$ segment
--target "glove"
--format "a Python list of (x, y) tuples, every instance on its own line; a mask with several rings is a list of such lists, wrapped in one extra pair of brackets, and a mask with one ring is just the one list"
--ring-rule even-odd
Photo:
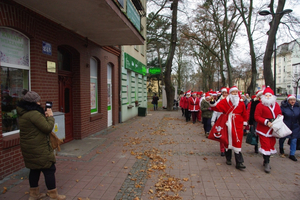
[(211, 126), (213, 126), (215, 122), (211, 122)]

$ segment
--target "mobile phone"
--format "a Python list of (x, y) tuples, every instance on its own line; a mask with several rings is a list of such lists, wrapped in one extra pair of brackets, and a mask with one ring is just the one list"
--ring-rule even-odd
[(46, 112), (47, 108), (50, 108), (51, 110), (53, 103), (48, 101), (47, 101), (45, 106), (45, 110)]

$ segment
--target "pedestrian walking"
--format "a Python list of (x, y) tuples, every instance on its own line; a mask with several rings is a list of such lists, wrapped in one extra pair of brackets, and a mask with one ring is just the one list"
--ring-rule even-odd
[(205, 135), (207, 138), (211, 129), (211, 122), (212, 112), (213, 112), (211, 108), (210, 107), (209, 102), (210, 102), (212, 98), (210, 94), (208, 92), (205, 94), (205, 98), (206, 99), (202, 100), (201, 105), (202, 116), (204, 131), (205, 131)]
[(201, 106), (202, 94), (204, 93), (201, 91), (199, 92), (197, 92), (197, 96), (199, 99), (199, 111), (197, 117), (199, 122), (202, 122), (202, 112), (200, 108)]
[(248, 112), (250, 109), (249, 116), (249, 126), (254, 129), (254, 131), (256, 134), (256, 139), (257, 143), (258, 144), (254, 145), (254, 151), (257, 155), (258, 153), (258, 147), (259, 137), (256, 131), (257, 124), (254, 118), (254, 115), (256, 107), (261, 101), (260, 102), (260, 98), (264, 91), (260, 90), (256, 92), (256, 94), (252, 99), (248, 105)]
[(53, 129), (54, 125), (54, 121), (52, 110), (48, 108), (46, 111), (40, 106), (40, 96), (36, 92), (32, 91), (28, 91), (21, 100), (18, 104), (17, 109), (19, 123), (20, 133), (20, 144), (22, 153), (26, 167), (30, 169), (29, 175), (30, 195), (29, 200), (34, 200), (41, 199), (47, 195), (44, 193), (40, 193), (38, 184), (41, 171), (44, 175), (46, 184), (48, 191), (48, 196), (50, 196), (51, 200), (57, 199), (58, 200), (62, 200), (66, 199), (66, 195), (59, 195), (57, 191), (56, 185), (55, 174), (56, 169), (55, 164), (56, 161), (53, 149), (50, 143), (50, 134)]
[(180, 93), (179, 105), (181, 109), (182, 113), (182, 116), (185, 116), (184, 109), (185, 111), (184, 106), (184, 101), (185, 95), (183, 91), (180, 91), (183, 93)]
[(289, 158), (294, 161), (297, 161), (297, 157), (296, 159), (295, 155), (297, 143), (297, 139), (300, 138), (300, 127), (299, 123), (300, 117), (300, 108), (298, 102), (296, 102), (296, 97), (293, 95), (288, 95), (287, 99), (281, 103), (281, 111), (284, 117), (283, 121), (292, 132), (292, 134), (286, 137), (282, 138), (279, 139), (280, 154), (284, 154), (284, 148), (283, 148), (285, 140), (288, 138), (290, 141), (290, 153)]
[(155, 92), (152, 99), (152, 103), (154, 107), (154, 111), (157, 110), (158, 106), (158, 102), (159, 98)]
[(193, 92), (192, 95), (193, 96), (189, 98), (189, 111), (191, 112), (193, 123), (194, 125), (196, 122), (196, 121), (200, 107), (199, 109), (199, 101), (200, 101), (198, 97), (197, 96), (197, 92)]
[(242, 148), (243, 135), (243, 131), (248, 119), (247, 115), (247, 111), (244, 103), (240, 99), (238, 93), (238, 89), (235, 85), (229, 89), (229, 95), (218, 103), (214, 102), (211, 102), (210, 107), (215, 111), (221, 112), (229, 117), (227, 121), (223, 126), (227, 125), (228, 129), (228, 145), (225, 146), (225, 150), (226, 162), (227, 165), (231, 165), (232, 151), (233, 149), (234, 153), (236, 162), (236, 169), (244, 169), (247, 167), (243, 164), (244, 160), (241, 152)]
[(185, 114), (186, 122), (190, 121), (190, 115), (191, 117), (189, 110), (189, 100), (191, 93), (190, 89), (189, 91), (186, 92), (186, 95), (184, 99), (183, 104)]
[(269, 86), (263, 91), (263, 95), (261, 97), (261, 103), (259, 103), (256, 107), (254, 115), (254, 118), (257, 123), (256, 133), (259, 134), (259, 138), (261, 145), (262, 146), (258, 149), (263, 155), (263, 159), (264, 159), (263, 163), (264, 169), (266, 173), (270, 173), (271, 169), (270, 164), (270, 158), (271, 154), (275, 154), (277, 152), (275, 148), (276, 138), (272, 136), (272, 123), (277, 117), (277, 116), (281, 114), (281, 110), (280, 107), (276, 101), (276, 97), (273, 91)]
[[(229, 88), (223, 87), (221, 89), (221, 95), (216, 102), (216, 104), (220, 102), (221, 100), (225, 99), (228, 95)], [(222, 112), (213, 111), (212, 117), (211, 120), (211, 127), (213, 127), (214, 123), (215, 123), (222, 113)], [(225, 147), (224, 143), (220, 142), (220, 148), (221, 156), (225, 156)]]

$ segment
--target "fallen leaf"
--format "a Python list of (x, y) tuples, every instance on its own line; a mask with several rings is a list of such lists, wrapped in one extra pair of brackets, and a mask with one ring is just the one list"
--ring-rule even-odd
[(3, 187), (3, 192), (1, 193), (5, 194), (7, 192), (7, 188), (5, 187)]
[(183, 178), (183, 181), (189, 181), (189, 178)]
[(81, 158), (81, 156), (76, 157), (79, 158)]
[(128, 169), (128, 167), (126, 166), (124, 166), (124, 169)]
[(205, 160), (205, 161), (209, 158), (204, 157), (203, 160)]
[(116, 161), (112, 161), (113, 165), (115, 162)]
[(78, 178), (76, 181), (77, 182), (79, 182)]
[(221, 164), (220, 163), (216, 163), (216, 165), (220, 166)]

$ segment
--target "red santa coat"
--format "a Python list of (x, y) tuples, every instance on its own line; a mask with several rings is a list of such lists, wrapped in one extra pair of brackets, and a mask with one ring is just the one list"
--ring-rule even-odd
[(266, 106), (261, 103), (259, 103), (256, 107), (254, 115), (254, 118), (257, 123), (256, 132), (266, 137), (272, 137), (272, 129), (267, 126), (268, 119), (274, 119), (276, 118), (278, 114), (282, 114), (281, 111), (280, 107), (276, 101), (274, 107), (270, 107)]
[(184, 98), (187, 98), (183, 96), (180, 98), (180, 102), (179, 105), (182, 109), (183, 108), (183, 104)]
[(195, 97), (190, 97), (189, 100), (189, 111), (194, 112), (198, 112), (200, 108), (199, 103), (199, 98), (197, 97), (193, 98)]
[(248, 117), (247, 115), (247, 111), (244, 102), (239, 101), (239, 103), (235, 108), (229, 99), (229, 97), (227, 97), (216, 104), (212, 105), (212, 110), (223, 113), (228, 115), (228, 119), (226, 123), (226, 124), (228, 128), (228, 146), (225, 146), (226, 148), (235, 150), (233, 151), (236, 152), (240, 152), (241, 150), (242, 143), (243, 139), (243, 126), (247, 124)]
[(189, 105), (189, 101), (188, 98), (184, 97), (183, 98), (182, 106), (184, 106), (181, 108), (188, 109)]

